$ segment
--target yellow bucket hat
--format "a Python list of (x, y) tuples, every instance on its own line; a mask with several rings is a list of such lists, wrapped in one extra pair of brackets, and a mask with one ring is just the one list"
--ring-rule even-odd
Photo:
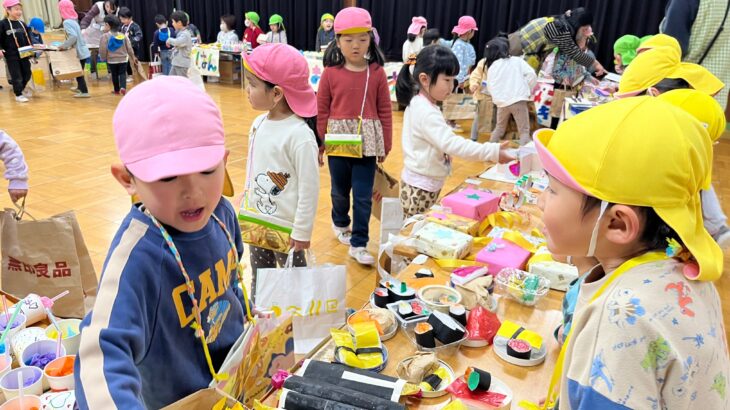
[(715, 95), (724, 87), (724, 83), (702, 66), (696, 64), (681, 62), (679, 54), (671, 47), (657, 47), (645, 51), (638, 55), (626, 69), (619, 83), (619, 87), (616, 97), (620, 98), (638, 95), (666, 78), (681, 78), (688, 82), (692, 88), (709, 95)]
[(722, 274), (723, 253), (703, 225), (700, 192), (711, 167), (712, 155), (711, 141), (702, 125), (683, 110), (653, 97), (637, 97), (611, 102), (591, 109), (562, 124), (557, 131), (546, 129), (537, 130), (534, 137), (538, 154), (546, 172), (574, 190), (610, 203), (653, 208), (661, 219), (674, 230), (697, 262), (698, 269), (692, 269), (688, 264), (684, 274), (690, 279), (715, 280)]
[(678, 54), (678, 59), (681, 59), (681, 47), (678, 41), (674, 37), (664, 34), (657, 34), (641, 42), (639, 46), (636, 50), (638, 54), (639, 53), (652, 49), (662, 47), (668, 47), (673, 50)]

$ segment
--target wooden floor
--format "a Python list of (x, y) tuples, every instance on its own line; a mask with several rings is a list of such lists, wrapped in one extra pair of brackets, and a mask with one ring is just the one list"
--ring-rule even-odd
[[(111, 164), (118, 161), (112, 135), (111, 118), (120, 97), (110, 95), (111, 83), (105, 80), (89, 80), (92, 98), (84, 100), (71, 99), (70, 84), (43, 92), (29, 103), (21, 105), (14, 101), (7, 85), (0, 92), (0, 127), (16, 139), (23, 150), (30, 168), (30, 192), (26, 208), (38, 219), (70, 210), (75, 210), (95, 266), (99, 275), (111, 239), (130, 207), (129, 198), (112, 177), (109, 170)], [(372, 290), (375, 270), (364, 268), (347, 257), (347, 248), (333, 237), (330, 226), (330, 181), (327, 167), (321, 169), (319, 203), (312, 244), (318, 263), (346, 264), (348, 273), (348, 306), (357, 307), (364, 303)], [(209, 84), (207, 90), (222, 110), (228, 147), (231, 151), (228, 167), (236, 189), (240, 190), (244, 181), (249, 126), (258, 113), (252, 110), (241, 86)], [(726, 210), (730, 212), (730, 140), (722, 139), (715, 149), (715, 186)], [(393, 176), (399, 176), (402, 166), (402, 154), (400, 140), (403, 113), (397, 111), (394, 115), (394, 130), (393, 149), (384, 166)], [(485, 164), (455, 159), (453, 175), (448, 179), (446, 189), (450, 189), (465, 178), (481, 171)], [(724, 276), (718, 283), (720, 293), (724, 295), (726, 323), (730, 317), (730, 260), (726, 259)], [(379, 225), (374, 218), (371, 223), (370, 252), (377, 252)], [(3, 193), (0, 197), (0, 208), (12, 207), (8, 196)], [(462, 127), (469, 130), (469, 123), (463, 123)]]

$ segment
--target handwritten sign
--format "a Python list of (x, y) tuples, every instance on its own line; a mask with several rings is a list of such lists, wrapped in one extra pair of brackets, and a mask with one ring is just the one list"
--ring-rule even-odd
[(217, 48), (199, 47), (194, 47), (191, 53), (191, 63), (197, 68), (201, 75), (207, 76), (220, 77), (219, 66), (219, 51)]

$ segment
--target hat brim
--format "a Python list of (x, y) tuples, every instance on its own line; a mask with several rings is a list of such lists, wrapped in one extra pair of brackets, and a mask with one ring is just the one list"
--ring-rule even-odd
[(581, 193), (589, 196), (593, 196), (578, 183), (570, 174), (553, 154), (548, 149), (549, 142), (556, 130), (545, 128), (537, 130), (533, 135), (533, 138), (538, 156), (545, 171), (551, 176), (570, 188)]
[(477, 31), (478, 31), (478, 28), (474, 27), (475, 28), (469, 28), (465, 27), (455, 26), (452, 31), (452, 33), (454, 33), (458, 35), (462, 35), (472, 30)]
[(353, 28), (344, 29), (337, 31), (336, 30), (336, 34), (357, 34), (364, 33), (372, 31), (372, 28), (366, 27), (351, 27)]
[(225, 153), (225, 145), (212, 145), (185, 149), (164, 153), (132, 163), (124, 164), (135, 177), (145, 182), (154, 182), (165, 178), (196, 173), (212, 169), (216, 166), (224, 159)]
[(695, 195), (685, 207), (661, 208), (655, 207), (654, 209), (658, 216), (677, 233), (682, 241), (699, 265), (699, 271), (685, 269), (684, 273), (687, 278), (691, 280), (712, 281), (716, 280), (721, 276), (723, 267), (723, 252), (717, 243), (704, 227), (700, 199), (700, 195)]
[(427, 26), (421, 23), (413, 23), (408, 27), (407, 34), (411, 34), (416, 35), (420, 34), (420, 30), (425, 27)]
[(678, 78), (684, 79), (693, 88), (703, 93), (713, 96), (721, 91), (725, 84), (707, 69), (697, 64), (682, 62), (667, 78), (677, 79)]
[(284, 95), (287, 103), (294, 113), (303, 118), (310, 118), (316, 116), (318, 111), (316, 95), (307, 82), (307, 89), (295, 89), (286, 87), (282, 87), (284, 90)]

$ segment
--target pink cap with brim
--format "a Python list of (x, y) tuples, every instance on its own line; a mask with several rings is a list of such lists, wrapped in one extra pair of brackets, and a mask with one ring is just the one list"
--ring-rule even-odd
[(407, 34), (417, 35), (420, 34), (421, 29), (427, 27), (427, 21), (424, 17), (418, 16), (412, 18), (412, 22), (410, 26), (408, 27)]
[(534, 131), (533, 138), (538, 156), (546, 173), (570, 188), (574, 190), (589, 196), (594, 196), (581, 187), (578, 183), (548, 149), (549, 143), (551, 138), (556, 130), (545, 128)]
[(477, 23), (473, 17), (469, 16), (461, 16), (458, 21), (458, 25), (453, 28), (452, 33), (456, 33), (458, 35), (462, 35), (472, 30), (478, 31)]
[(120, 101), (113, 118), (113, 127), (116, 144), (121, 161), (135, 177), (145, 182), (153, 182), (165, 178), (201, 172), (215, 168), (225, 157), (225, 138), (220, 111), (210, 96), (185, 77), (163, 76), (142, 83), (134, 88)]
[(262, 45), (253, 50), (250, 55), (244, 55), (244, 67), (259, 78), (282, 88), (287, 103), (294, 113), (303, 118), (313, 117), (317, 115), (317, 100), (314, 92), (309, 83), (309, 66), (303, 55), (295, 48), (285, 44), (276, 43)]
[(3, 3), (3, 7), (7, 9), (8, 9), (14, 6), (22, 4), (20, 0), (4, 0)]
[(334, 21), (334, 30), (336, 34), (354, 34), (372, 31), (372, 20), (368, 11), (364, 9), (356, 7), (347, 7), (338, 12)]

